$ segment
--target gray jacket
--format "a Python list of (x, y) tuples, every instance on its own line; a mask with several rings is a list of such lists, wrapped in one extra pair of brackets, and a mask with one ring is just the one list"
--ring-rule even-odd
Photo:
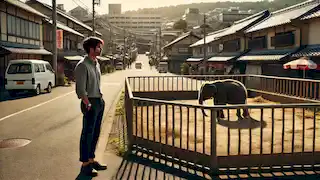
[(76, 89), (76, 94), (80, 100), (83, 96), (87, 96), (89, 98), (98, 98), (102, 97), (102, 94), (100, 88), (100, 78), (101, 76), (100, 65), (97, 61), (93, 62), (87, 55), (83, 60), (79, 61), (75, 68)]

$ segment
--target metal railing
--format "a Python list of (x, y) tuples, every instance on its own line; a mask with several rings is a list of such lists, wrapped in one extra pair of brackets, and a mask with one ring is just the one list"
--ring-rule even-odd
[[(129, 147), (152, 153), (156, 156), (187, 165), (191, 163), (201, 165), (215, 171), (221, 168), (233, 168), (274, 166), (315, 165), (320, 163), (320, 135), (317, 131), (320, 120), (320, 104), (316, 103), (294, 104), (272, 104), (250, 105), (212, 106), (212, 107), (144, 98), (134, 97), (132, 92), (145, 91), (154, 91), (158, 93), (169, 91), (195, 91), (202, 82), (220, 78), (232, 78), (237, 79), (252, 87), (262, 90), (270, 89), (276, 93), (284, 93), (297, 92), (278, 89), (267, 85), (271, 77), (258, 77), (252, 76), (222, 76), (218, 77), (210, 76), (203, 77), (199, 76), (183, 77), (170, 76), (166, 77), (132, 77), (126, 79), (125, 103), (128, 132)], [(239, 119), (236, 115), (236, 109), (248, 108), (251, 115), (251, 119)], [(183, 88), (178, 85), (168, 86), (164, 83), (170, 83), (177, 78), (182, 79), (180, 85), (188, 83)], [(283, 81), (290, 84), (297, 79), (280, 78), (269, 82), (275, 83)], [(217, 120), (216, 112), (223, 109), (227, 117), (223, 120)], [(165, 81), (157, 84), (159, 86), (150, 86), (161, 78)], [(206, 118), (202, 113), (203, 109), (210, 115)], [(315, 83), (319, 87), (319, 81), (302, 81)], [(304, 97), (310, 98), (315, 94), (310, 93)], [(261, 84), (254, 80), (246, 78), (258, 78)], [(146, 87), (146, 81), (153, 79)], [(157, 87), (151, 90), (147, 87)], [(163, 82), (165, 85), (160, 86)]]
[(303, 98), (316, 100), (320, 100), (320, 80), (303, 79), (291, 78), (268, 76), (256, 75), (221, 75), (217, 76), (213, 75), (204, 76), (196, 75), (191, 76), (152, 76), (130, 77), (128, 78), (133, 92), (150, 92), (161, 91), (161, 92), (168, 91), (198, 91), (202, 83), (216, 80), (229, 79), (233, 79), (238, 80), (244, 84), (249, 89), (275, 93), (285, 95), (298, 97)]

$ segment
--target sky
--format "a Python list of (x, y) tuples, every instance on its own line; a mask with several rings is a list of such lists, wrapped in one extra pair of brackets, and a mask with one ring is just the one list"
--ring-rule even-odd
[[(151, 4), (150, 1), (146, 0), (100, 0), (101, 3), (100, 6), (96, 6), (96, 11), (100, 14), (107, 14), (108, 12), (108, 4), (116, 3), (118, 4), (122, 4), (122, 12), (130, 10), (136, 10), (140, 8), (150, 8), (166, 6), (182, 4), (196, 3), (207, 2), (212, 2), (219, 1), (217, 0), (151, 0), (152, 2)], [(92, 8), (92, 0), (56, 0), (57, 4), (64, 4), (64, 8), (68, 11), (80, 5), (83, 7), (88, 7), (91, 12)], [(247, 1), (256, 1), (258, 0), (218, 0), (220, 1), (232, 1), (236, 2)], [(50, 5), (51, 5), (52, 0), (37, 0), (46, 3)]]

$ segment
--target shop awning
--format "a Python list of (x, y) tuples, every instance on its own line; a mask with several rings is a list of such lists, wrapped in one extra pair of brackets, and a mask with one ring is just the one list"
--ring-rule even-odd
[(188, 62), (199, 62), (204, 59), (202, 58), (189, 58), (185, 61)]
[(85, 57), (79, 56), (64, 56), (64, 58), (70, 61), (79, 61), (83, 59)]
[(246, 53), (248, 51), (242, 51), (238, 52), (222, 52), (213, 56), (207, 60), (209, 61), (207, 62), (225, 62), (230, 61), (236, 59), (240, 56)]
[(52, 55), (52, 53), (48, 51), (47, 50), (42, 48), (40, 49), (29, 49), (23, 48), (9, 47), (1, 46), (1, 48), (6, 50), (10, 52), (10, 53), (21, 54), (29, 54), (44, 55)]
[(276, 61), (280, 60), (285, 57), (287, 56), (285, 55), (250, 55), (246, 56), (242, 56), (239, 58), (237, 59), (240, 61)]
[(298, 50), (297, 48), (293, 48), (295, 49), (291, 49), (273, 50), (267, 50), (255, 51), (251, 51), (241, 56), (236, 60), (240, 61), (279, 61), (284, 59), (290, 56), (290, 55)]
[(210, 58), (209, 57), (208, 62), (225, 62), (230, 60), (236, 57), (234, 56), (215, 56)]

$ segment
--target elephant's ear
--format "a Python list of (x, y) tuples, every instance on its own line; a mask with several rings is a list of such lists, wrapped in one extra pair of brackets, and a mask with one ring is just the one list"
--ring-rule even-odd
[(217, 92), (217, 88), (215, 84), (212, 84), (208, 85), (208, 86), (210, 90), (211, 93), (212, 91), (212, 96), (214, 96)]

